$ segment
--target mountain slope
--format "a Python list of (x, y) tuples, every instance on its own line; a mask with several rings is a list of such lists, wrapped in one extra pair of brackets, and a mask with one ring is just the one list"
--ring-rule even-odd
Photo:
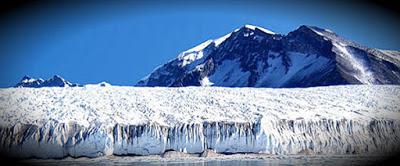
[(305, 87), (350, 84), (400, 84), (400, 69), (399, 52), (393, 51), (386, 51), (365, 47), (341, 37), (329, 30), (311, 26), (302, 26), (286, 35), (281, 35), (260, 27), (246, 25), (216, 40), (209, 40), (191, 49), (181, 53), (178, 57), (159, 67), (137, 83), (137, 86), (167, 86), (171, 87), (182, 86), (215, 86), (238, 87)]

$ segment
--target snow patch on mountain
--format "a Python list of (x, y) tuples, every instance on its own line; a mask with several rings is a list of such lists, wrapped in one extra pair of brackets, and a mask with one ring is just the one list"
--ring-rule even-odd
[(38, 79), (32, 78), (28, 76), (24, 76), (19, 83), (14, 86), (17, 87), (33, 87), (40, 86), (44, 81), (44, 80), (40, 78)]
[(194, 61), (201, 59), (202, 59), (204, 54), (202, 50), (206, 47), (211, 43), (214, 42), (211, 40), (209, 40), (205, 42), (188, 50), (183, 52), (179, 54), (178, 59), (182, 61), (182, 67), (186, 66), (186, 65), (190, 64)]
[(31, 78), (27, 76), (24, 76), (22, 80), (20, 81), (23, 83), (27, 83), (40, 82), (44, 82), (44, 80), (40, 78), (38, 79)]
[(354, 69), (352, 70), (356, 72), (351, 75), (354, 75), (357, 80), (364, 84), (374, 84), (375, 80), (374, 75), (369, 69), (368, 66), (364, 60), (365, 59), (359, 58), (357, 57), (357, 53), (353, 52), (350, 51), (347, 47), (347, 46), (341, 43), (336, 43), (332, 44), (338, 49), (340, 53), (339, 54), (347, 60), (345, 61), (351, 64), (350, 66)]
[(261, 27), (247, 24), (245, 25), (244, 26), (244, 27), (254, 30), (258, 29), (268, 34), (270, 34), (274, 35), (275, 33), (271, 31)]
[(208, 77), (204, 77), (201, 82), (201, 86), (212, 86), (214, 83), (211, 82)]
[(232, 35), (232, 33), (228, 33), (230, 34), (227, 34), (217, 39), (216, 39), (213, 41), (216, 47), (217, 47), (228, 38)]

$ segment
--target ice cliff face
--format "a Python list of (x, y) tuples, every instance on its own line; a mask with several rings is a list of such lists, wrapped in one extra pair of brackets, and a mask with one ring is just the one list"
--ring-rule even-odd
[(208, 149), (221, 153), (307, 154), (378, 154), (398, 152), (400, 143), (400, 86), (369, 86), (343, 86), (297, 89), (207, 88), (139, 88), (110, 86), (106, 87), (94, 86), (70, 88), (12, 88), (0, 90), (0, 148), (2, 152), (18, 157), (59, 158), (68, 156), (77, 157), (82, 156), (95, 157), (105, 155), (140, 155), (161, 154), (171, 150), (189, 153), (201, 153)]
[(222, 37), (214, 40), (209, 40), (189, 50), (182, 52), (178, 57), (159, 67), (136, 84), (140, 86), (165, 86), (169, 87), (192, 86), (213, 86), (236, 87), (308, 87), (330, 85), (357, 84), (400, 84), (400, 53), (395, 51), (385, 51), (366, 47), (342, 38), (330, 30), (311, 26), (302, 26), (286, 35), (280, 35), (260, 27), (246, 25)]
[(63, 78), (57, 75), (54, 75), (51, 79), (47, 80), (44, 80), (40, 78), (38, 79), (33, 78), (26, 76), (23, 77), (20, 82), (15, 85), (14, 87), (27, 87), (32, 88), (51, 87), (75, 87), (80, 85), (72, 83), (71, 83), (67, 81)]
[(183, 124), (175, 126), (162, 126), (155, 124), (131, 125), (123, 125), (117, 124), (112, 128), (108, 128), (101, 125), (96, 126), (84, 127), (77, 124), (66, 124), (62, 123), (44, 126), (26, 125), (17, 125), (10, 128), (1, 128), (0, 133), (2, 144), (1, 149), (11, 155), (24, 158), (32, 157), (43, 158), (61, 158), (69, 156), (76, 157), (96, 157), (106, 155), (147, 155), (162, 154), (171, 150), (189, 153), (201, 153), (209, 149), (219, 153), (227, 154), (236, 153), (296, 154), (381, 154), (398, 152), (400, 139), (400, 123), (389, 120), (372, 120), (368, 123), (361, 123), (351, 120), (330, 120), (326, 119), (317, 121), (293, 120), (285, 120), (249, 123), (231, 122), (217, 122), (198, 124)]

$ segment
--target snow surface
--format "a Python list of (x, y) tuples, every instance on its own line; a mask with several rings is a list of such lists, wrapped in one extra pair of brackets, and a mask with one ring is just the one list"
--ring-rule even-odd
[(76, 157), (83, 156), (94, 157), (108, 155), (144, 155), (161, 154), (171, 150), (189, 153), (201, 153), (208, 149), (218, 153), (299, 154), (303, 153), (324, 154), (350, 154), (388, 153), (398, 150), (400, 141), (400, 86), (388, 85), (355, 85), (325, 87), (282, 89), (256, 88), (187, 87), (183, 88), (170, 88), (122, 87), (114, 86), (102, 87), (96, 86), (65, 88), (58, 87), (37, 89), (31, 88), (14, 88), (0, 89), (0, 149), (19, 157), (60, 158), (69, 156)]

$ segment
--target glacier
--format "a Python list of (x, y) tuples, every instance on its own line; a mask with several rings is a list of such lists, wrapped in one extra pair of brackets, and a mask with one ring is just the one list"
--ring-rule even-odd
[(392, 85), (348, 85), (306, 88), (234, 88), (212, 87), (186, 87), (176, 88), (154, 87), (95, 86), (75, 87), (15, 88), (0, 89), (0, 150), (14, 157), (31, 158), (96, 157), (114, 155), (160, 155), (170, 151), (176, 151), (194, 154), (199, 154), (209, 151), (225, 154), (242, 153), (255, 153), (275, 155), (314, 154), (387, 154), (398, 152), (400, 143), (400, 86)]

